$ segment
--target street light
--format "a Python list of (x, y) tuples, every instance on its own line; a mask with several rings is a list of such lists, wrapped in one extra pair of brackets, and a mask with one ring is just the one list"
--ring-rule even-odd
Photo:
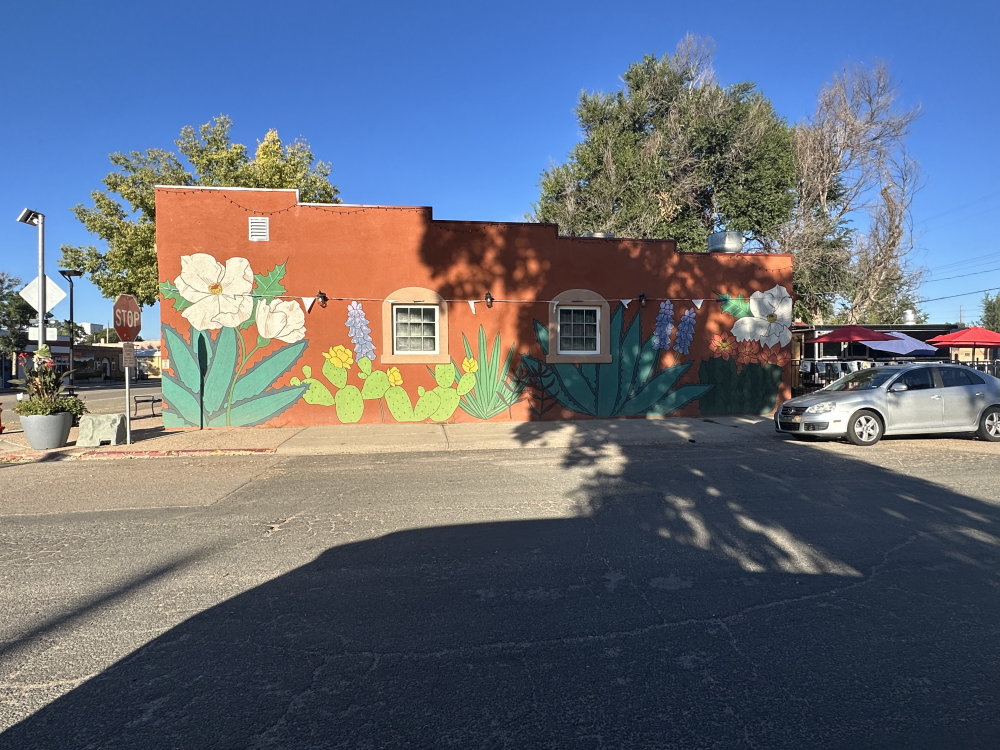
[(75, 333), (74, 308), (74, 284), (73, 279), (83, 276), (83, 271), (74, 269), (60, 269), (59, 272), (69, 283), (69, 334), (70, 338), (69, 347), (69, 383), (71, 390), (75, 384), (73, 372), (75, 368), (74, 355)]
[(30, 209), (24, 208), (17, 218), (17, 222), (38, 226), (38, 317), (39, 321), (38, 334), (38, 348), (41, 349), (45, 344), (46, 283), (46, 279), (44, 267), (44, 214)]

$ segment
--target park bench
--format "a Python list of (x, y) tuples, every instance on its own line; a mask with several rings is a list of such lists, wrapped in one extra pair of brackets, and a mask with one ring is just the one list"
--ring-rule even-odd
[(150, 405), (152, 416), (157, 416), (155, 410), (155, 405), (162, 402), (162, 398), (158, 396), (146, 395), (135, 395), (133, 398), (133, 417), (137, 417), (137, 412), (140, 404), (149, 403)]

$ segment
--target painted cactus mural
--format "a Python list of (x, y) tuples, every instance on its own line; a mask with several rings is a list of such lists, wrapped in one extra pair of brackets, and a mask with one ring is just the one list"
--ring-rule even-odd
[[(353, 352), (342, 345), (333, 346), (323, 354), (324, 360), (321, 371), (324, 380), (314, 377), (312, 367), (306, 364), (302, 368), (303, 378), (292, 377), (292, 385), (304, 387), (303, 401), (320, 406), (333, 406), (338, 420), (343, 423), (356, 423), (362, 420), (366, 401), (378, 401), (384, 418), (386, 410), (397, 422), (446, 421), (453, 416), (461, 401), (475, 387), (478, 362), (470, 356), (463, 361), (461, 377), (457, 375), (458, 367), (452, 363), (437, 365), (432, 372), (435, 384), (434, 388), (416, 387), (416, 403), (403, 386), (403, 379), (398, 367), (393, 366), (384, 371), (373, 368), (374, 347), (367, 318), (360, 303), (355, 301), (349, 305), (347, 326), (354, 346)], [(361, 387), (347, 382), (356, 364), (356, 376), (361, 382)]]
[[(163, 396), (169, 408), (164, 411), (164, 425), (170, 427), (193, 426), (202, 427), (259, 425), (268, 422), (292, 406), (304, 394), (305, 387), (276, 385), (301, 356), (307, 345), (304, 312), (297, 301), (280, 299), (285, 264), (278, 265), (266, 274), (254, 274), (247, 259), (236, 256), (221, 264), (211, 254), (197, 253), (181, 257), (181, 274), (172, 282), (161, 282), (161, 292), (191, 325), (189, 339), (167, 324), (163, 326), (164, 345), (174, 374), (164, 373), (162, 381)], [(261, 351), (264, 355), (252, 362)]]
[(463, 342), (466, 355), (463, 365), (468, 372), (470, 363), (475, 363), (473, 373), (478, 370), (475, 386), (472, 390), (462, 395), (459, 406), (466, 414), (481, 420), (488, 420), (512, 408), (521, 398), (524, 388), (523, 384), (518, 384), (512, 376), (510, 369), (515, 347), (510, 346), (501, 362), (500, 355), (502, 350), (500, 332), (495, 335), (491, 351), (487, 345), (485, 330), (480, 325), (478, 335), (477, 352), (474, 356), (468, 339), (463, 332)]
[(787, 346), (791, 342), (792, 298), (784, 287), (776, 286), (765, 292), (753, 292), (749, 299), (722, 294), (717, 295), (724, 312), (737, 319), (731, 330), (715, 336), (709, 345), (714, 357), (700, 365), (699, 378), (702, 383), (714, 383), (717, 387), (699, 402), (703, 414), (763, 414), (774, 410), (784, 371), (791, 359)]
[[(611, 361), (607, 363), (570, 364), (566, 363), (551, 364), (529, 356), (522, 356), (520, 373), (523, 381), (536, 389), (544, 388), (544, 395), (554, 399), (565, 408), (578, 413), (597, 417), (660, 416), (676, 411), (701, 396), (712, 388), (712, 384), (676, 385), (693, 363), (687, 362), (659, 369), (660, 350), (668, 341), (669, 331), (664, 324), (644, 342), (641, 337), (641, 313), (636, 313), (628, 327), (624, 327), (624, 306), (619, 306), (610, 318), (610, 341)], [(537, 339), (544, 353), (549, 353), (548, 329), (536, 319), (534, 326)]]

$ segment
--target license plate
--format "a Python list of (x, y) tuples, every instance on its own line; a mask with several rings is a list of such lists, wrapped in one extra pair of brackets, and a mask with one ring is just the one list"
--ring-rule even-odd
[(801, 423), (802, 419), (801, 415), (796, 415), (792, 417), (791, 421), (795, 423)]

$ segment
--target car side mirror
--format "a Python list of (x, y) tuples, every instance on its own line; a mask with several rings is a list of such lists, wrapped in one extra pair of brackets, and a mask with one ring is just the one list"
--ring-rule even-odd
[(890, 388), (890, 392), (897, 392), (908, 391), (909, 389), (908, 385), (904, 383), (896, 383)]

